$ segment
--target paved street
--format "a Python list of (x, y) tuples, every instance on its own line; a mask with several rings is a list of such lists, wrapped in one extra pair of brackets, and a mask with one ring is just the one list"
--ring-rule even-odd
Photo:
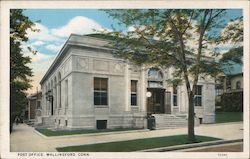
[[(99, 134), (95, 135), (91, 134), (65, 136), (44, 138), (44, 137), (35, 132), (34, 128), (28, 126), (24, 124), (20, 124), (14, 127), (14, 131), (11, 135), (10, 143), (11, 141), (11, 152), (24, 152), (22, 151), (30, 152), (51, 152), (56, 151), (55, 147), (62, 147), (67, 146), (88, 144), (105, 142), (116, 141), (129, 140), (134, 139), (154, 137), (175, 135), (182, 134), (187, 134), (187, 128), (167, 129), (158, 130), (150, 131), (137, 131), (122, 133), (113, 133)], [(243, 122), (236, 122), (238, 123), (222, 124), (215, 124), (201, 125), (195, 128), (196, 135), (201, 135), (214, 137), (221, 138), (226, 140), (239, 139), (243, 138)]]

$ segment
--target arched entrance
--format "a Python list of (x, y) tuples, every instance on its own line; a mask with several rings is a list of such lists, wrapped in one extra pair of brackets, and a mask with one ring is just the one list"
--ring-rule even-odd
[(147, 75), (148, 82), (148, 86), (147, 90), (149, 93), (147, 99), (147, 112), (151, 114), (158, 114), (165, 113), (165, 106), (164, 108), (165, 100), (165, 90), (163, 86), (163, 74), (161, 70), (157, 68), (150, 68), (148, 72), (148, 77)]

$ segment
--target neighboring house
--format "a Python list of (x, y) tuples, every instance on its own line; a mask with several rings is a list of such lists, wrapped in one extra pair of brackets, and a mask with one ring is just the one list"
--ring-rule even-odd
[(42, 96), (42, 92), (40, 92), (32, 94), (27, 97), (28, 99), (27, 114), (26, 112), (27, 116), (27, 120), (31, 122), (41, 122), (41, 115), (42, 111), (41, 102)]
[(243, 73), (236, 73), (238, 74), (233, 74), (225, 76), (224, 82), (223, 84), (224, 92), (228, 93), (237, 92), (242, 92), (243, 90)]
[[(241, 70), (237, 70), (237, 71), (226, 72), (222, 75), (221, 75), (217, 78), (216, 87), (216, 106), (218, 109), (222, 109), (226, 111), (242, 111), (243, 109), (243, 74)], [(234, 70), (233, 67), (232, 70)]]
[[(166, 81), (172, 78), (173, 69), (163, 69), (157, 66), (147, 67), (141, 67), (132, 65), (121, 59), (113, 57), (111, 51), (107, 46), (109, 41), (99, 38), (91, 37), (91, 35), (86, 36), (76, 35), (72, 34), (69, 38), (40, 82), (43, 94), (42, 101), (42, 120), (44, 126), (58, 128), (86, 128), (94, 129), (117, 128), (129, 128), (133, 127), (140, 128), (145, 128), (147, 124), (147, 114), (153, 114), (156, 118), (156, 127), (173, 127), (182, 126), (187, 124), (188, 105), (188, 99), (185, 85), (172, 86)], [(195, 105), (195, 113), (196, 121), (200, 121), (200, 123), (213, 123), (215, 119), (215, 85), (213, 77), (205, 80), (201, 78), (198, 84)]]

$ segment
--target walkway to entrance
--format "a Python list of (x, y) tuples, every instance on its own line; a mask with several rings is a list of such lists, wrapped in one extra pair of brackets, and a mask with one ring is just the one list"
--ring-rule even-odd
[[(105, 134), (99, 134), (95, 135), (91, 134), (87, 134), (74, 136), (73, 135), (69, 136), (55, 137), (45, 138), (41, 136), (35, 132), (34, 128), (28, 126), (23, 124), (18, 124), (20, 125), (14, 127), (14, 131), (11, 135), (10, 143), (11, 141), (11, 152), (51, 152), (56, 151), (55, 147), (62, 147), (67, 146), (88, 144), (106, 142), (127, 140), (154, 137), (175, 135), (182, 134), (187, 134), (187, 128), (167, 129), (158, 130), (150, 131), (144, 130), (146, 131), (141, 131), (135, 132), (137, 131), (122, 133), (112, 133), (112, 132)], [(243, 139), (243, 122), (236, 122), (238, 123), (218, 124), (201, 125), (195, 128), (196, 134), (201, 135), (214, 137), (221, 138), (226, 140), (237, 139)], [(231, 131), (224, 131), (229, 130)]]

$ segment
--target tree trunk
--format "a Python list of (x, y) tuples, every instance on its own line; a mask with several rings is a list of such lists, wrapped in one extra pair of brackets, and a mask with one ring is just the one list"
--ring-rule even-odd
[(188, 97), (189, 103), (188, 102), (189, 106), (188, 119), (188, 140), (191, 144), (192, 143), (196, 141), (195, 136), (194, 125), (195, 127), (194, 123), (195, 125), (194, 120), (194, 104), (193, 97), (194, 97), (193, 93), (189, 93)]

